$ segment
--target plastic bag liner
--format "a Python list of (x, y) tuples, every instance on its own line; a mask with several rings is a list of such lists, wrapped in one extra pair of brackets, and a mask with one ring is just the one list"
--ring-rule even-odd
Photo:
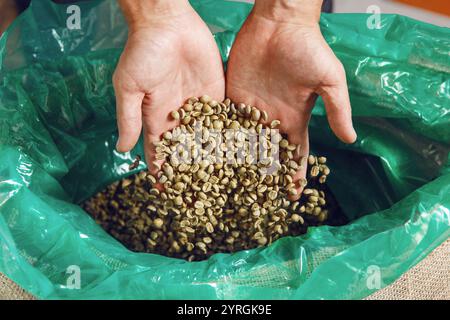
[[(77, 205), (112, 182), (129, 174), (128, 167), (136, 154), (142, 154), (142, 142), (132, 153), (120, 154), (114, 151), (117, 134), (115, 119), (115, 101), (111, 77), (127, 36), (126, 25), (115, 1), (80, 1), (81, 29), (68, 29), (67, 20), (74, 11), (66, 5), (56, 5), (47, 0), (36, 1), (18, 18), (0, 40), (0, 271), (38, 298), (173, 299), (356, 299), (363, 298), (390, 284), (450, 236), (450, 107), (449, 30), (394, 15), (382, 15), (380, 29), (369, 28), (366, 14), (323, 15), (321, 25), (325, 37), (346, 67), (356, 129), (359, 135), (357, 143), (349, 147), (337, 141), (327, 125), (323, 106), (319, 100), (310, 125), (313, 151), (328, 157), (332, 173), (328, 184), (351, 223), (338, 227), (323, 226), (311, 228), (304, 236), (283, 238), (266, 248), (212, 256), (209, 260), (191, 263), (158, 255), (131, 252), (107, 234)], [(191, 2), (214, 33), (225, 62), (236, 34), (251, 8), (249, 4), (219, 0), (198, 0)]]

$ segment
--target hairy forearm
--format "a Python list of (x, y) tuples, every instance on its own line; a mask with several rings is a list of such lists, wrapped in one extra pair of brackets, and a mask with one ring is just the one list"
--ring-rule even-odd
[(323, 0), (255, 0), (254, 12), (269, 19), (281, 22), (286, 22), (313, 25), (317, 24), (320, 18), (322, 3), (323, 5)]
[(119, 0), (119, 4), (130, 27), (136, 27), (144, 25), (157, 19), (168, 18), (172, 16), (181, 14), (191, 7), (188, 0)]

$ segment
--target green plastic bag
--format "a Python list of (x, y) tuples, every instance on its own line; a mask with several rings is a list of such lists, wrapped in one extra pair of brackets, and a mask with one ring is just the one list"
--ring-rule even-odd
[[(371, 30), (367, 26), (367, 15), (323, 15), (321, 24), (325, 37), (346, 67), (358, 140), (356, 144), (347, 146), (337, 141), (327, 125), (322, 102), (315, 108), (310, 130), (313, 150), (328, 157), (333, 174), (328, 183), (351, 223), (340, 227), (323, 226), (312, 228), (304, 236), (283, 238), (266, 248), (227, 254), (216, 254), (207, 261), (190, 263), (157, 255), (132, 253), (103, 231), (77, 204), (112, 182), (128, 174), (128, 165), (136, 154), (142, 154), (142, 142), (132, 153), (118, 154), (114, 149), (117, 136), (115, 117), (115, 101), (111, 77), (127, 36), (126, 26), (115, 1), (92, 1), (78, 3), (82, 18), (80, 30), (67, 30), (67, 6), (36, 0), (13, 24), (0, 40), (0, 271), (38, 298), (89, 299), (99, 298), (176, 299), (354, 299), (363, 298), (390, 284), (450, 236), (450, 69), (449, 65), (450, 31), (396, 15), (383, 15), (380, 29)], [(235, 36), (251, 8), (248, 4), (221, 0), (197, 0), (191, 2), (213, 31), (225, 62)], [(80, 278), (79, 287), (74, 279), (78, 274)]]

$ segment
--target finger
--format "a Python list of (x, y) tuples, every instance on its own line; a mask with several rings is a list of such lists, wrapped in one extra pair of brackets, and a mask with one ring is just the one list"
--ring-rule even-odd
[(170, 113), (178, 108), (170, 107), (164, 103), (160, 103), (161, 99), (156, 98), (150, 99), (147, 95), (144, 99), (143, 110), (144, 143), (144, 147), (146, 159), (150, 174), (156, 175), (164, 163), (163, 159), (157, 159), (157, 154), (159, 153), (155, 144), (161, 140), (164, 133), (169, 131), (176, 126), (180, 122), (173, 119)]
[(327, 114), (328, 121), (332, 130), (340, 140), (346, 143), (353, 143), (357, 140), (357, 135), (353, 127), (350, 102), (347, 85), (345, 80), (343, 80), (340, 85), (325, 87), (321, 89), (319, 93), (322, 97), (324, 101)]
[(119, 134), (119, 138), (116, 147), (117, 151), (122, 152), (128, 152), (135, 146), (139, 138), (142, 128), (142, 103), (144, 95), (143, 93), (136, 92), (134, 93), (126, 91), (120, 88), (116, 88), (116, 98), (117, 118)]
[(307, 164), (305, 160), (309, 154), (309, 143), (308, 124), (308, 120), (305, 120), (303, 125), (301, 127), (293, 128), (287, 131), (289, 141), (291, 144), (295, 144), (297, 148), (294, 152), (294, 156), (293, 160), (297, 163), (298, 169), (296, 173), (293, 177), (293, 182), (295, 185), (296, 194), (289, 196), (290, 200), (295, 201), (299, 199), (304, 188), (303, 180), (305, 181), (307, 170)]
[(155, 142), (156, 143), (161, 140), (159, 135), (151, 134), (148, 129), (147, 130), (144, 124), (144, 147), (145, 157), (147, 164), (149, 173), (155, 177), (157, 181), (152, 187), (156, 188), (161, 191), (164, 189), (163, 185), (159, 181), (158, 177), (158, 173), (160, 170), (165, 160), (160, 159), (156, 159), (156, 154), (157, 154)]
[[(280, 115), (282, 121), (280, 131), (286, 134), (290, 145), (294, 145), (297, 147), (293, 152), (293, 159), (296, 163), (298, 167), (296, 173), (293, 177), (293, 182), (295, 186), (296, 193), (289, 196), (292, 201), (295, 201), (299, 199), (303, 190), (304, 186), (303, 182), (306, 176), (306, 167), (300, 160), (307, 156), (309, 152), (309, 143), (308, 126), (310, 119), (310, 111), (302, 112), (294, 111), (296, 112), (290, 112), (287, 108), (284, 113)], [(306, 109), (311, 109), (316, 97), (312, 96), (306, 103)]]
[(163, 159), (157, 159), (158, 149), (157, 144), (160, 140), (160, 135), (152, 134), (150, 130), (144, 126), (144, 147), (145, 157), (148, 167), (149, 172), (153, 175), (157, 176), (156, 175), (161, 168), (164, 161)]

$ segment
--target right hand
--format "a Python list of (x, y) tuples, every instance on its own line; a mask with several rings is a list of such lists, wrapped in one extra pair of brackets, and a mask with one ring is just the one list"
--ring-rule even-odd
[(225, 80), (221, 57), (217, 46), (211, 33), (206, 25), (187, 2), (179, 1), (180, 5), (175, 12), (165, 12), (164, 16), (155, 16), (135, 24), (129, 22), (129, 37), (125, 48), (115, 72), (113, 79), (117, 105), (117, 116), (119, 131), (119, 138), (116, 149), (120, 152), (126, 152), (131, 150), (138, 141), (143, 126), (144, 132), (145, 156), (151, 173), (156, 173), (156, 169), (152, 164), (155, 160), (153, 142), (159, 140), (162, 133), (176, 126), (176, 122), (170, 118), (170, 112), (181, 107), (187, 98), (207, 94), (219, 101), (224, 100), (225, 88)]
[[(321, 95), (324, 100), (331, 129), (344, 143), (353, 143), (356, 139), (356, 134), (352, 123), (350, 102), (344, 68), (322, 36), (318, 22), (320, 15), (321, 1), (304, 0), (300, 1), (256, 1), (255, 7), (240, 31), (232, 48), (228, 64), (227, 79), (227, 96), (234, 101), (241, 102), (255, 106), (267, 112), (270, 119), (277, 119), (281, 121), (280, 130), (288, 135), (289, 142), (301, 146), (300, 154), (296, 155), (298, 160), (301, 158), (306, 159), (309, 153), (308, 125), (313, 107), (318, 96)], [(294, 177), (298, 195), (292, 198), (299, 198), (302, 191), (300, 179), (305, 178), (307, 167), (305, 163)], [(280, 5), (285, 4), (286, 8)]]

